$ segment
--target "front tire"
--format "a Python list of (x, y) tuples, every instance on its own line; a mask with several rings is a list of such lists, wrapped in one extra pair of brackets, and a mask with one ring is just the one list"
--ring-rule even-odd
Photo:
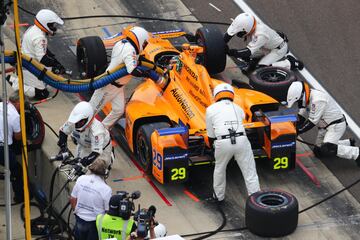
[(266, 237), (279, 237), (287, 235), (295, 231), (298, 223), (298, 201), (292, 194), (278, 190), (272, 190), (268, 191), (260, 191), (252, 194), (246, 201), (245, 218), (246, 225), (251, 232), (259, 236)]
[(258, 69), (251, 74), (249, 78), (249, 82), (252, 87), (256, 90), (263, 92), (280, 102), (282, 101), (286, 101), (288, 88), (292, 83), (297, 80), (295, 74), (291, 71), (285, 68), (274, 67), (270, 66), (271, 67), (263, 67)]
[(137, 160), (143, 169), (145, 173), (150, 174), (152, 173), (152, 152), (151, 135), (156, 129), (167, 128), (169, 127), (169, 124), (165, 122), (158, 122), (154, 123), (151, 123), (140, 126), (137, 132), (136, 137), (136, 154)]

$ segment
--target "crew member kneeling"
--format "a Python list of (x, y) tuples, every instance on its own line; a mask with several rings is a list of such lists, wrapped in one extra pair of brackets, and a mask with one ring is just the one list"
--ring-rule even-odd
[(206, 121), (207, 133), (211, 146), (214, 142), (215, 154), (215, 166), (213, 178), (214, 197), (219, 201), (223, 201), (225, 197), (226, 177), (226, 169), (229, 161), (233, 156), (238, 164), (244, 177), (245, 182), (247, 189), (249, 195), (260, 190), (259, 182), (253, 154), (250, 143), (245, 133), (245, 130), (242, 123), (245, 116), (244, 112), (238, 105), (233, 103), (234, 95), (234, 91), (231, 85), (223, 83), (216, 86), (213, 94), (215, 99), (215, 103), (209, 106), (206, 110)]

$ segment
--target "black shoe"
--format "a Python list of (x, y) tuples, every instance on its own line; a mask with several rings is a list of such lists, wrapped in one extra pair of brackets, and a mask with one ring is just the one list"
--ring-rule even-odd
[(287, 55), (286, 57), (289, 61), (291, 65), (291, 70), (297, 70), (295, 69), (302, 70), (304, 67), (304, 65), (302, 61), (298, 60), (292, 56), (291, 55)]
[(49, 94), (49, 91), (46, 89), (39, 89), (35, 88), (35, 94), (34, 99), (38, 100), (42, 100), (48, 98)]
[(213, 193), (211, 197), (207, 198), (206, 201), (210, 203), (222, 204), (224, 202), (224, 198), (223, 200), (218, 200), (218, 199), (214, 193)]
[(353, 138), (351, 138), (349, 139), (350, 143), (350, 146), (355, 146), (356, 142), (357, 141)]
[(22, 196), (14, 196), (13, 201), (15, 204), (23, 203), (24, 201), (24, 196), (20, 195)]
[(10, 81), (10, 79), (11, 75), (7, 75), (6, 77), (6, 81), (10, 84), (11, 87), (13, 83)]
[(356, 160), (355, 160), (358, 167), (360, 167), (360, 153), (359, 155)]

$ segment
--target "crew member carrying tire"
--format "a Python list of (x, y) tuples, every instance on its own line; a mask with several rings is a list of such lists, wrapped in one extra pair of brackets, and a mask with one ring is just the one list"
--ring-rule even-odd
[[(359, 147), (354, 146), (356, 141), (352, 139), (339, 140), (345, 132), (347, 125), (346, 119), (341, 110), (330, 96), (326, 93), (316, 89), (310, 89), (309, 85), (304, 82), (296, 81), (291, 84), (288, 90), (287, 97), (287, 107), (290, 108), (297, 102), (300, 110), (298, 115), (300, 120), (297, 129), (298, 134), (304, 133), (311, 129), (316, 125), (318, 126), (318, 133), (316, 141), (316, 145), (313, 150), (315, 155), (319, 157), (337, 156), (342, 158), (355, 160), (359, 168), (360, 166), (360, 160)], [(306, 119), (306, 114), (309, 117)]]
[(73, 141), (77, 144), (76, 157), (81, 158), (80, 163), (84, 166), (88, 166), (97, 159), (102, 159), (107, 163), (108, 170), (112, 163), (112, 145), (109, 131), (104, 127), (102, 123), (95, 118), (94, 112), (91, 106), (88, 102), (82, 101), (77, 104), (72, 111), (66, 123), (60, 128), (58, 145), (61, 149), (60, 153), (67, 151), (67, 136), (71, 134)]
[[(57, 26), (64, 24), (63, 20), (54, 12), (48, 9), (42, 9), (36, 14), (34, 22), (35, 24), (27, 29), (23, 36), (21, 45), (22, 47), (22, 53), (27, 55), (43, 64), (47, 67), (51, 67), (53, 72), (57, 74), (61, 74), (65, 73), (65, 67), (56, 59), (54, 54), (48, 49), (48, 43), (47, 36), (54, 36), (57, 30)], [(39, 79), (26, 69), (23, 69), (24, 83), (24, 91), (26, 96), (39, 100), (45, 99), (48, 97), (49, 93), (44, 82)], [(8, 80), (15, 91), (19, 89), (18, 79), (14, 74)]]
[[(127, 72), (133, 76), (138, 77), (145, 77), (150, 78), (160, 84), (163, 79), (153, 70), (138, 65), (139, 55), (146, 46), (150, 35), (144, 28), (136, 26), (134, 27), (129, 27), (124, 29), (123, 34), (126, 38), (116, 43), (113, 48), (110, 63), (106, 70), (107, 71), (113, 69), (121, 64), (125, 64)], [(111, 102), (112, 107), (111, 111), (102, 122), (107, 129), (111, 128), (117, 120), (121, 117), (124, 112), (125, 103), (124, 94), (124, 87), (130, 80), (132, 76), (126, 76), (102, 88), (96, 90), (91, 98), (90, 103), (97, 114), (101, 110), (106, 103)]]
[(231, 158), (234, 157), (238, 164), (243, 175), (248, 193), (250, 195), (260, 190), (259, 182), (254, 158), (250, 143), (245, 133), (244, 127), (242, 123), (245, 116), (244, 112), (237, 104), (233, 103), (234, 93), (232, 86), (226, 83), (223, 83), (216, 86), (213, 93), (215, 99), (215, 103), (209, 106), (206, 110), (206, 122), (207, 134), (209, 138), (210, 146), (214, 145), (215, 166), (213, 180), (214, 195), (213, 198), (219, 202), (223, 201), (225, 197), (226, 177), (226, 171), (227, 165)]
[[(287, 68), (293, 70), (297, 69), (301, 70), (304, 66), (302, 62), (290, 55), (286, 55), (288, 52), (288, 40), (285, 34), (274, 30), (257, 19), (249, 13), (240, 13), (235, 19), (228, 28), (226, 33), (224, 35), (224, 40), (227, 44), (235, 34), (240, 38), (244, 38), (244, 40), (248, 42), (247, 47), (239, 50), (237, 49), (228, 49), (228, 55), (240, 58), (246, 62), (248, 62), (248, 67), (246, 71), (248, 73), (254, 70), (257, 66), (274, 66)], [(261, 58), (259, 62), (257, 62), (257, 58)], [(282, 59), (286, 56), (286, 59), (282, 60)]]

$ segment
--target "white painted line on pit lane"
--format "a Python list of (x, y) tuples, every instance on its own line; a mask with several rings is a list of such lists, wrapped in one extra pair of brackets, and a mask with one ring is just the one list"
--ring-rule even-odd
[[(338, 105), (345, 116), (348, 124), (348, 126), (355, 135), (360, 139), (360, 128), (357, 124), (348, 114), (325, 89), (305, 67), (304, 68), (303, 70), (299, 71), (300, 73), (312, 87), (328, 93), (331, 98), (333, 98), (337, 105)], [(260, 20), (261, 20), (258, 15), (256, 15), (254, 11), (246, 4), (244, 0), (234, 0), (235, 3), (245, 12), (251, 13), (254, 16)], [(291, 52), (289, 54), (293, 55)]]
[(209, 5), (219, 12), (221, 12), (221, 9), (217, 8), (216, 6), (211, 3), (209, 3)]

